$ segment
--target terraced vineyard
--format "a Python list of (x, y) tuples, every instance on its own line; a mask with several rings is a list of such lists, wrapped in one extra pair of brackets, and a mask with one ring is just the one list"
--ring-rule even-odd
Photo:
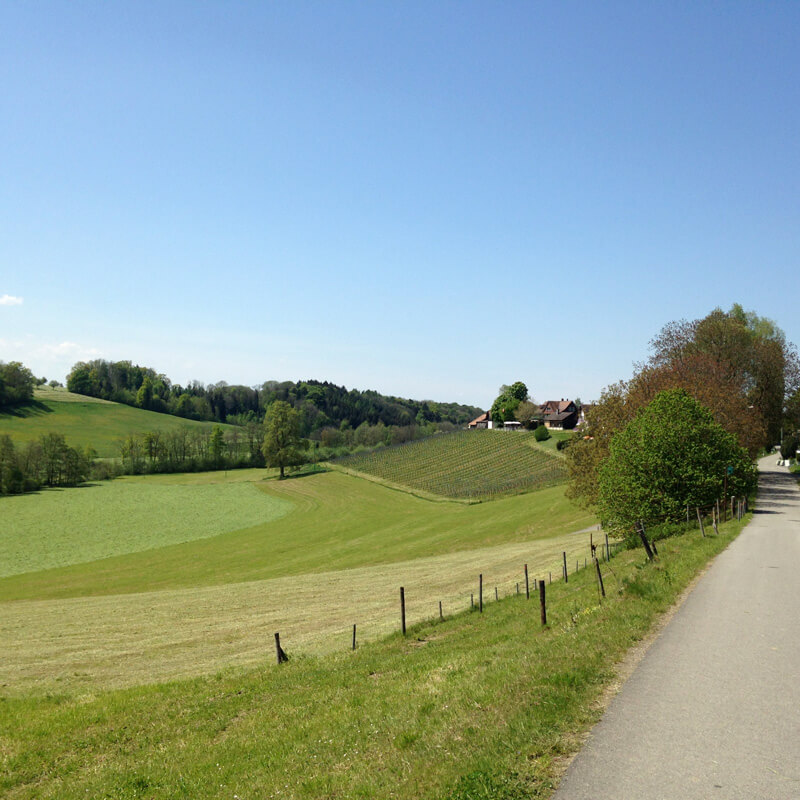
[(364, 454), (358, 454), (338, 459), (335, 463), (348, 469), (374, 476), (390, 482), (438, 495), (455, 498), (487, 499), (495, 496), (528, 491), (561, 482), (567, 477), (562, 460), (536, 447), (532, 433), (482, 430), (460, 432), (437, 436)]

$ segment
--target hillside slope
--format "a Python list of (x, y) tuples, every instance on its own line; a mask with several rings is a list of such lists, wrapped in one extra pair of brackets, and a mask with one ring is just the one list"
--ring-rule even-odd
[(486, 499), (499, 495), (527, 491), (562, 482), (566, 475), (563, 460), (537, 447), (532, 433), (486, 430), (440, 435), (398, 446), (338, 459), (335, 463), (340, 466), (410, 488), (446, 497)]
[[(18, 443), (35, 440), (43, 434), (54, 432), (64, 434), (69, 445), (82, 447), (91, 446), (97, 451), (98, 456), (107, 458), (120, 456), (118, 442), (129, 434), (156, 431), (167, 432), (185, 426), (211, 430), (217, 423), (197, 422), (72, 393), (62, 389), (36, 388), (34, 404), (0, 414), (0, 435), (8, 434)], [(222, 424), (223, 429), (233, 428)]]

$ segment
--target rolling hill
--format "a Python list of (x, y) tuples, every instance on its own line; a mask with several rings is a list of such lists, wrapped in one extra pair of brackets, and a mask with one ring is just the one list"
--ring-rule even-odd
[[(75, 394), (63, 389), (36, 388), (34, 403), (0, 414), (0, 435), (8, 434), (18, 443), (35, 440), (43, 434), (54, 432), (64, 434), (69, 445), (82, 447), (93, 446), (100, 458), (110, 458), (119, 456), (118, 442), (130, 433), (142, 433), (150, 431), (169, 431), (185, 426), (209, 429), (220, 423), (199, 422), (144, 410), (108, 401)], [(234, 426), (222, 425), (223, 430)]]

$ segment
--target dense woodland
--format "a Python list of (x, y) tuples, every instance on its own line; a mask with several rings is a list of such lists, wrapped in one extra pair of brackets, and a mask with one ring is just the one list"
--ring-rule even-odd
[(142, 367), (127, 361), (114, 362), (96, 360), (76, 363), (67, 379), (67, 388), (73, 392), (194, 420), (221, 422), (240, 425), (263, 420), (267, 408), (277, 399), (288, 402), (301, 413), (303, 435), (318, 439), (325, 428), (341, 430), (355, 429), (363, 424), (404, 427), (414, 425), (438, 424), (462, 426), (482, 412), (479, 408), (452, 403), (412, 400), (382, 395), (375, 391), (350, 390), (325, 381), (280, 382), (268, 381), (257, 387), (230, 385), (224, 382), (206, 385), (195, 381), (186, 386), (174, 384), (165, 376), (148, 367)]

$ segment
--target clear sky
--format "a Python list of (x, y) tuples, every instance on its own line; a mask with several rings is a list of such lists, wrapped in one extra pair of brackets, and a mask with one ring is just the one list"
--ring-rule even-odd
[(739, 303), (775, 321), (800, 344), (800, 3), (684, 2), (217, 2), (11, 2), (0, 3), (0, 360), (22, 360), (38, 375), (61, 379), (80, 358), (128, 359), (165, 373), (175, 381), (245, 383), (312, 378), (404, 396), (490, 405), (501, 383), (524, 380), (535, 398), (597, 397), (602, 387), (627, 376), (663, 323)]

